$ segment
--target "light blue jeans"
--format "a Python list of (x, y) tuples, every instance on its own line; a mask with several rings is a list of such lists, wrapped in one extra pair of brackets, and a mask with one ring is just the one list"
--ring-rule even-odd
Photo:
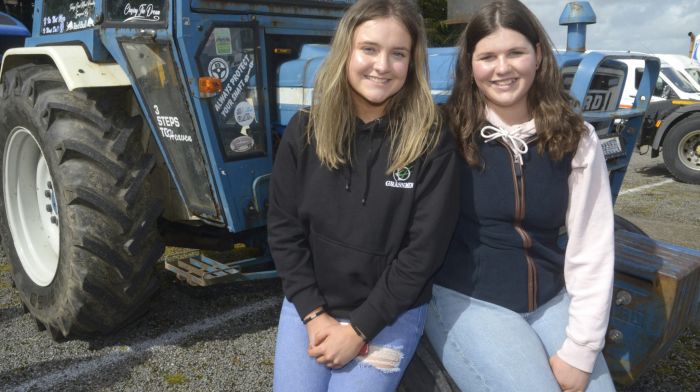
[[(556, 353), (566, 338), (565, 330), (568, 320), (569, 297), (565, 290), (532, 313), (519, 314), (503, 307), (473, 298), (434, 284), (433, 298), (429, 305), (426, 333), (431, 343), (442, 360), (443, 364), (462, 391), (534, 392), (561, 391), (549, 365), (549, 357)], [(586, 392), (616, 391), (603, 357), (599, 353)]]
[(384, 328), (370, 343), (369, 355), (365, 357), (357, 357), (341, 369), (332, 370), (317, 363), (315, 359), (307, 355), (308, 339), (306, 328), (292, 303), (285, 298), (282, 307), (277, 335), (274, 368), (273, 390), (277, 392), (374, 391), (395, 391), (404, 372), (414, 353), (424, 328), (427, 312), (427, 305), (419, 306), (401, 314), (394, 323)]

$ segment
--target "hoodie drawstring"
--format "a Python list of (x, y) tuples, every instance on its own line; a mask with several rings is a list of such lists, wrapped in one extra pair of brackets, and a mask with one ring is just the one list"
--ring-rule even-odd
[(379, 143), (375, 150), (373, 147), (373, 138), (378, 122), (375, 122), (370, 131), (370, 147), (367, 155), (366, 166), (365, 180), (364, 189), (362, 195), (362, 205), (365, 205), (368, 197), (371, 169), (375, 164), (384, 141), (384, 137), (381, 138)]
[(351, 188), (352, 168), (351, 163), (350, 165), (349, 163), (344, 166), (343, 171), (344, 169), (345, 186), (345, 190), (350, 193)]
[(528, 152), (528, 146), (526, 141), (519, 137), (510, 134), (506, 131), (497, 127), (491, 126), (489, 125), (482, 128), (480, 132), (481, 136), (485, 139), (486, 142), (492, 141), (500, 138), (503, 142), (511, 151), (517, 163), (523, 166), (523, 161), (522, 156)]

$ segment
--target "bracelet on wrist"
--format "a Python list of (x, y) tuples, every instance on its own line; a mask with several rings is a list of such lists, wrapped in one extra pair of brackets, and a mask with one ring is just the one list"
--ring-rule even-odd
[(321, 309), (308, 316), (302, 320), (303, 324), (305, 325), (309, 323), (311, 321), (315, 319), (321, 315), (326, 313), (326, 310), (322, 308)]
[(366, 336), (358, 327), (351, 323), (350, 324), (352, 328), (355, 332), (363, 341), (367, 342), (368, 340)]

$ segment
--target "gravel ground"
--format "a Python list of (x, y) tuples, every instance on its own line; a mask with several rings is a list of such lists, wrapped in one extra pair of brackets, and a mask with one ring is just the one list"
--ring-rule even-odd
[[(167, 271), (158, 271), (162, 288), (151, 302), (149, 313), (117, 334), (100, 338), (53, 342), (47, 333), (39, 331), (30, 315), (24, 313), (10, 279), (8, 266), (3, 259), (0, 263), (0, 330), (4, 331), (0, 344), (0, 390), (140, 391), (144, 390), (165, 391), (267, 391), (271, 389), (277, 315), (281, 296), (279, 281), (241, 283), (207, 288), (189, 287), (179, 282)], [(673, 182), (642, 191), (620, 195), (616, 206), (617, 212), (646, 230), (652, 237), (697, 249), (700, 236), (700, 202), (697, 197), (698, 187)], [(700, 338), (688, 329), (678, 340), (663, 360), (657, 362), (632, 387), (619, 387), (622, 392), (700, 391)], [(630, 168), (623, 190), (670, 179), (660, 160), (636, 155)]]
[(169, 272), (161, 271), (162, 287), (151, 303), (148, 314), (117, 334), (101, 338), (54, 343), (47, 333), (38, 331), (32, 318), (23, 312), (14, 290), (10, 290), (8, 266), (3, 261), (0, 265), (2, 269), (2, 295), (0, 299), (0, 326), (4, 335), (0, 345), (0, 390), (132, 391), (153, 390), (186, 391), (195, 390), (224, 391), (270, 391), (276, 329), (281, 293), (279, 281), (247, 283), (206, 288), (188, 287), (179, 282)]

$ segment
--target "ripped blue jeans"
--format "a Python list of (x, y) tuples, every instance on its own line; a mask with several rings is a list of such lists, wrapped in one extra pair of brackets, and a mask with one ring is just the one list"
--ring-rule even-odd
[(292, 303), (285, 298), (282, 306), (276, 343), (273, 388), (274, 392), (377, 391), (395, 391), (406, 368), (415, 351), (424, 328), (428, 305), (423, 305), (404, 312), (392, 324), (387, 326), (370, 342), (369, 353), (366, 357), (357, 357), (341, 369), (332, 370), (317, 363), (315, 359), (307, 355), (308, 339), (306, 328)]

